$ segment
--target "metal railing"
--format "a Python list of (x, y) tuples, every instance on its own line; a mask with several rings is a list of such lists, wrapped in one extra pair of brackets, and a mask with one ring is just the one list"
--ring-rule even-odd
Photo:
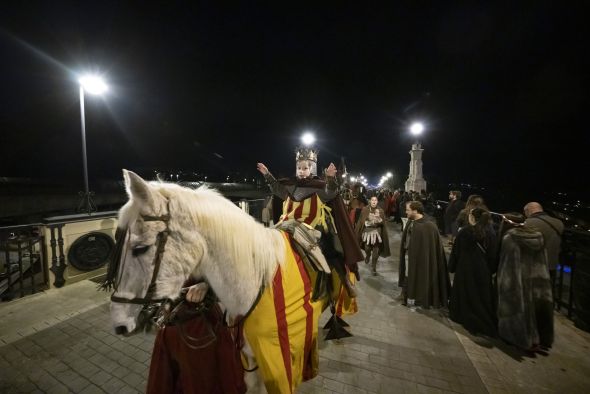
[(590, 332), (590, 232), (567, 228), (563, 231), (562, 240), (562, 246), (560, 256), (560, 262), (557, 268), (555, 292), (556, 308), (560, 311), (562, 307), (566, 310), (567, 317), (573, 320), (576, 326)]
[(32, 294), (38, 291), (47, 289), (49, 280), (44, 259), (45, 255), (43, 237), (40, 230), (41, 223), (33, 223), (31, 224), (0, 227), (0, 296), (2, 300), (9, 300), (15, 297), (22, 297), (28, 294)]
[(265, 199), (243, 199), (233, 202), (243, 210), (250, 215), (259, 222), (262, 222), (262, 211), (264, 207)]

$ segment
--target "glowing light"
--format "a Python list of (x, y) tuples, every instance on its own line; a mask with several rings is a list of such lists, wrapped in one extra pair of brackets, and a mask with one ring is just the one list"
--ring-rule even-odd
[(422, 123), (416, 122), (411, 125), (410, 130), (411, 134), (415, 135), (416, 136), (422, 134), (424, 127)]
[(307, 131), (302, 135), (301, 140), (303, 144), (308, 146), (313, 144), (315, 141), (316, 140), (314, 134), (311, 132)]
[(390, 178), (394, 175), (390, 172), (387, 172), (386, 177), (388, 178)]
[(84, 90), (85, 91), (92, 94), (98, 95), (102, 94), (108, 90), (108, 86), (106, 84), (103, 79), (97, 76), (89, 75), (85, 75), (87, 76), (80, 77), (78, 81)]

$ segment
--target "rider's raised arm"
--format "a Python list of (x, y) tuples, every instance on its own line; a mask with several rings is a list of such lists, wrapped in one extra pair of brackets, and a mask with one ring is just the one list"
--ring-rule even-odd
[(288, 196), (287, 191), (284, 186), (279, 183), (270, 172), (266, 166), (262, 163), (258, 163), (257, 166), (258, 171), (262, 173), (266, 182), (269, 186), (272, 193), (283, 200), (285, 200)]
[(287, 190), (286, 189), (282, 184), (278, 182), (270, 172), (268, 172), (268, 173), (264, 175), (265, 180), (269, 186), (271, 190), (272, 193), (283, 200), (285, 200), (288, 196)]
[(336, 180), (336, 168), (332, 162), (330, 165), (325, 171), (326, 179), (326, 185), (323, 191), (318, 194), (321, 200), (325, 202), (331, 200), (337, 196), (339, 192), (338, 187)]

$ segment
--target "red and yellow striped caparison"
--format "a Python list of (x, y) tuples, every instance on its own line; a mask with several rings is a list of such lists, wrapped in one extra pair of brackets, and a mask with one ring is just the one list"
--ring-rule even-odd
[(298, 254), (293, 251), (287, 234), (283, 233), (286, 249), (285, 264), (277, 269), (272, 285), (266, 288), (258, 304), (244, 323), (244, 334), (254, 353), (268, 393), (293, 393), (300, 382), (317, 376), (319, 360), (317, 341), (319, 317), (322, 311), (322, 301), (311, 302), (312, 286), (316, 272), (307, 269)]

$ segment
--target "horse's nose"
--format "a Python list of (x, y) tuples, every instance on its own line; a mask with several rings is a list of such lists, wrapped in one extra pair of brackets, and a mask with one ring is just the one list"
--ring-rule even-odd
[(127, 334), (127, 327), (125, 326), (119, 326), (115, 327), (115, 333), (118, 335), (122, 335)]

